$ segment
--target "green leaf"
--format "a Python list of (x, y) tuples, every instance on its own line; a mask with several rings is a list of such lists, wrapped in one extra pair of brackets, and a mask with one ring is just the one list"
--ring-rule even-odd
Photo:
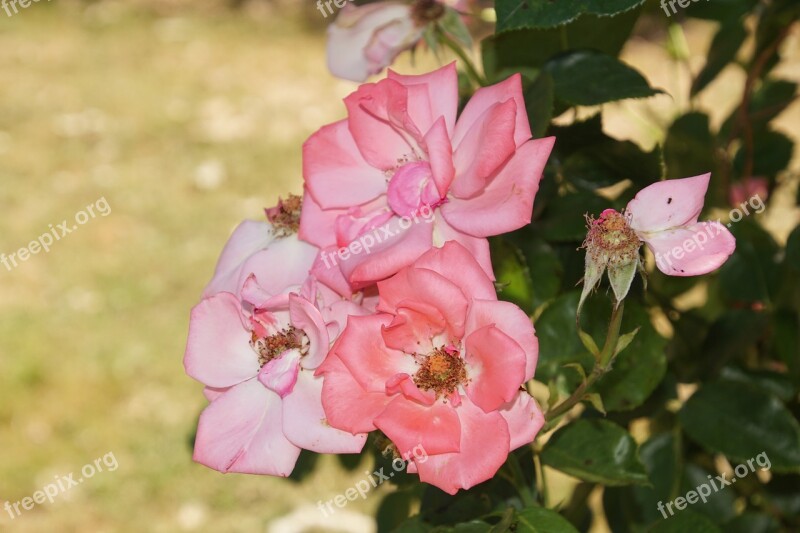
[(551, 76), (545, 72), (541, 72), (535, 81), (524, 93), (524, 97), (526, 105), (529, 122), (531, 126), (532, 135), (535, 139), (544, 136), (548, 128), (553, 115), (554, 105), (554, 84)]
[(792, 232), (788, 238), (786, 246), (786, 254), (785, 263), (796, 272), (800, 270), (800, 224)]
[(755, 457), (762, 452), (769, 458), (772, 470), (779, 472), (800, 472), (800, 425), (787, 408), (775, 397), (750, 386), (722, 381), (706, 384), (688, 400), (679, 413), (680, 420), (687, 434), (694, 440), (712, 452), (725, 454), (730, 460), (742, 462)]
[(656, 523), (655, 527), (649, 530), (652, 533), (723, 533), (716, 525), (703, 515), (690, 510), (677, 511), (679, 512), (666, 520), (662, 520)]
[(558, 56), (546, 64), (545, 69), (553, 78), (556, 98), (572, 105), (591, 106), (631, 98), (641, 98), (653, 96), (664, 91), (652, 88), (639, 72), (615, 58), (595, 51), (580, 50)]
[(409, 490), (391, 492), (382, 499), (376, 514), (377, 529), (378, 533), (389, 533), (395, 530), (408, 519), (411, 512), (411, 508), (415, 499)]
[(577, 533), (577, 530), (563, 517), (554, 511), (540, 507), (528, 507), (517, 513), (516, 520), (516, 533)]
[(481, 42), (484, 71), (492, 82), (499, 81), (514, 72), (530, 69), (538, 71), (545, 62), (555, 55), (570, 49), (591, 49), (616, 57), (629, 37), (642, 9), (637, 8), (614, 17), (601, 17), (590, 15), (583, 15), (576, 21), (564, 27), (551, 29), (527, 29), (492, 35)]
[(706, 63), (692, 83), (690, 94), (694, 96), (705, 88), (730, 62), (734, 60), (738, 51), (748, 34), (739, 18), (734, 18), (723, 22), (713, 39), (708, 52)]
[(582, 330), (579, 330), (578, 333), (581, 340), (584, 346), (591, 354), (597, 358), (600, 354), (600, 350), (593, 338), (587, 333)]
[(514, 303), (529, 313), (533, 311), (532, 291), (533, 291), (530, 271), (520, 250), (510, 240), (503, 237), (493, 237), (490, 241), (491, 256), (495, 272), (498, 295), (501, 299)]
[(687, 463), (684, 468), (682, 481), (677, 495), (685, 496), (691, 490), (696, 490), (702, 485), (707, 485), (706, 491), (711, 491), (705, 502), (701, 501), (693, 505), (692, 510), (703, 515), (716, 524), (721, 524), (735, 516), (735, 504), (737, 496), (734, 490), (713, 490), (713, 486), (709, 486), (709, 474), (713, 479), (717, 472), (712, 472), (692, 463)]
[[(754, 133), (753, 142), (753, 163), (751, 176), (765, 176), (772, 178), (777, 174), (788, 167), (792, 157), (794, 146), (793, 141), (783, 133), (776, 131), (766, 130)], [(748, 157), (748, 149), (743, 144), (736, 153), (733, 162), (735, 170), (741, 175), (745, 172), (745, 162)]]
[(606, 416), (606, 410), (604, 406), (603, 401), (600, 395), (596, 393), (589, 393), (584, 396), (583, 401), (588, 401), (592, 406), (596, 410)]
[(708, 115), (697, 112), (690, 112), (676, 119), (668, 130), (664, 145), (664, 157), (667, 169), (667, 177), (671, 179), (694, 176), (712, 171), (715, 167), (714, 154), (714, 143), (710, 131)]
[(474, 520), (469, 522), (458, 524), (450, 530), (453, 533), (490, 533), (492, 528), (491, 524), (478, 520)]
[(556, 297), (559, 291), (563, 274), (563, 267), (552, 247), (545, 241), (531, 232), (531, 225), (506, 235), (520, 250), (530, 271), (535, 272), (535, 276), (531, 276), (533, 306), (537, 307)]
[(580, 192), (556, 197), (548, 205), (539, 222), (539, 228), (543, 237), (549, 241), (561, 242), (565, 241), (582, 242), (586, 235), (586, 227), (585, 214), (597, 214), (612, 206), (609, 200), (588, 192)]
[(777, 294), (778, 288), (780, 266), (777, 260), (779, 248), (772, 236), (756, 223), (750, 220), (745, 219), (731, 226), (731, 230), (736, 240), (736, 248), (733, 254), (719, 270), (720, 293), (728, 302), (769, 302)]
[(618, 339), (617, 344), (614, 351), (614, 355), (617, 355), (630, 345), (630, 344), (634, 339), (641, 328), (637, 326), (637, 328), (630, 332), (626, 334), (621, 335)]
[(665, 353), (666, 341), (655, 329), (646, 310), (634, 300), (627, 300), (622, 325), (623, 330), (638, 328), (638, 332), (627, 347), (614, 360), (612, 370), (596, 383), (594, 390), (602, 396), (606, 408), (609, 412), (631, 410), (641, 405), (652, 393), (664, 377), (667, 365)]
[(734, 366), (727, 366), (721, 371), (720, 378), (723, 380), (738, 383), (744, 383), (774, 395), (782, 401), (787, 402), (791, 401), (795, 394), (793, 385), (791, 380), (786, 374), (765, 370), (747, 370)]
[(471, 35), (465, 24), (461, 14), (451, 7), (445, 7), (445, 12), (442, 18), (438, 21), (438, 25), (447, 33), (453, 37), (456, 41), (468, 49), (472, 48), (473, 43)]
[(556, 2), (545, 0), (497, 0), (496, 4), (497, 18), (497, 32), (500, 33), (511, 30), (525, 28), (549, 28), (566, 24), (578, 18), (581, 14), (586, 13), (601, 16), (612, 16), (632, 9), (642, 4), (645, 0), (605, 0), (601, 2), (582, 0), (560, 0)]
[(580, 479), (612, 486), (648, 483), (646, 472), (638, 457), (636, 444), (632, 437), (621, 427), (609, 421), (597, 419), (581, 419), (558, 430), (545, 445), (541, 455), (542, 463)]
[[(584, 348), (579, 338), (575, 333), (575, 317), (579, 294), (573, 291), (559, 297), (545, 309), (535, 324), (539, 343), (539, 361), (537, 367), (537, 379), (546, 382), (566, 373), (565, 365), (577, 363), (585, 368), (592, 368), (595, 359)], [(604, 316), (608, 315), (608, 309), (603, 310), (602, 306), (590, 301), (586, 304), (588, 309), (584, 323), (589, 322), (587, 329), (589, 333), (601, 338), (605, 331)], [(580, 376), (575, 376), (575, 371), (570, 371), (573, 376), (572, 384), (580, 384)]]
[[(733, 18), (738, 18), (751, 10), (758, 0), (715, 0), (704, 2), (693, 2), (681, 12), (687, 16), (691, 17), (708, 20), (724, 21)], [(673, 12), (669, 11), (670, 15)]]

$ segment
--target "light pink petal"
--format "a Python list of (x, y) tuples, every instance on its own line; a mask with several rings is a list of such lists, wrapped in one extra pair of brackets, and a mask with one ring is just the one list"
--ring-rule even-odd
[(421, 255), (432, 247), (433, 234), (432, 223), (420, 217), (416, 223), (411, 219), (403, 219), (396, 217), (382, 227), (386, 230), (380, 229), (372, 233), (375, 239), (381, 240), (371, 248), (370, 252), (352, 255), (346, 260), (340, 262), (342, 270), (352, 286), (356, 289), (362, 288), (393, 275), (404, 267), (410, 264)]
[(434, 224), (434, 246), (441, 247), (448, 241), (455, 241), (466, 248), (488, 277), (493, 281), (495, 280), (492, 265), (488, 239), (481, 237), (475, 237), (469, 234), (461, 232), (453, 227), (445, 220), (443, 216), (438, 216)]
[(630, 225), (638, 233), (644, 233), (655, 232), (691, 224), (696, 222), (704, 204), (704, 199), (710, 179), (710, 173), (689, 178), (668, 180), (655, 183), (641, 190), (627, 205), (626, 214), (630, 216)]
[(242, 324), (240, 303), (236, 297), (229, 293), (220, 293), (203, 300), (192, 309), (184, 363), (186, 374), (210, 387), (225, 388), (256, 376), (259, 370), (258, 357), (249, 343), (251, 334)]
[(419, 211), (423, 205), (436, 205), (441, 199), (434, 181), (430, 165), (426, 162), (407, 163), (397, 170), (390, 180), (387, 191), (387, 199), (389, 205), (395, 214), (402, 216), (410, 216), (414, 213)]
[(228, 388), (224, 388), (204, 387), (203, 392), (204, 395), (209, 402), (213, 401), (222, 395), (230, 389)]
[(271, 225), (265, 222), (247, 220), (238, 225), (227, 242), (218, 260), (213, 277), (204, 291), (203, 296), (207, 297), (220, 292), (227, 292), (236, 293), (239, 289), (240, 270), (244, 262), (256, 252), (267, 248), (274, 239), (274, 235)]
[(538, 189), (543, 170), (553, 146), (555, 137), (529, 141), (522, 145), (479, 195), (468, 199), (463, 199), (452, 197), (441, 208), (442, 216), (457, 230), (476, 237), (485, 237), (510, 232), (530, 223), (535, 195)]
[(252, 379), (234, 387), (211, 403), (200, 416), (195, 444), (193, 460), (221, 472), (251, 473), (287, 477), (292, 471), (301, 450), (285, 437), (282, 431), (281, 401), (278, 395), (266, 389), (256, 380)]
[(386, 189), (385, 175), (379, 170), (369, 165), (362, 157), (348, 128), (348, 120), (342, 120), (323, 127), (311, 136), (303, 146), (303, 175), (307, 189), (319, 205), (324, 209), (349, 207), (367, 202), (385, 193)]
[(406, 301), (418, 301), (435, 307), (447, 325), (448, 332), (455, 338), (461, 338), (464, 333), (464, 328), (469, 301), (463, 291), (455, 284), (443, 276), (431, 270), (416, 268), (412, 266), (398, 275), (378, 283), (380, 302), (378, 306), (379, 311), (393, 312), (402, 307), (407, 307)]
[(455, 176), (455, 169), (453, 159), (453, 151), (448, 134), (444, 117), (440, 117), (425, 135), (424, 140), (434, 181), (441, 198), (445, 198), (452, 182)]
[(465, 340), (465, 360), (470, 381), (465, 388), (467, 394), (472, 401), (485, 412), (493, 411), (514, 398), (524, 380), (526, 362), (525, 353), (518, 343), (494, 326), (487, 325), (469, 334)]
[(409, 374), (403, 373), (399, 373), (388, 380), (386, 384), (386, 392), (388, 396), (393, 396), (399, 394), (403, 395), (406, 399), (422, 405), (430, 406), (434, 404), (436, 400), (436, 396), (435, 392), (430, 390), (424, 391), (418, 388)]
[(483, 191), (492, 175), (514, 154), (516, 147), (514, 136), (517, 111), (514, 99), (496, 104), (487, 109), (476, 121), (469, 132), (464, 136), (460, 143), (455, 144), (454, 161), (456, 176), (450, 187), (451, 195), (457, 198), (470, 198)]
[(346, 213), (346, 209), (337, 209), (323, 210), (315, 201), (313, 196), (306, 190), (303, 201), (298, 235), (300, 239), (310, 243), (320, 248), (324, 248), (336, 245), (335, 233), (333, 230), (334, 223), (338, 217)]
[(297, 235), (290, 235), (272, 242), (268, 249), (256, 253), (247, 260), (242, 267), (239, 285), (240, 290), (250, 273), (254, 274), (262, 288), (271, 294), (275, 295), (285, 292), (287, 289), (302, 285), (307, 278), (318, 252), (318, 248), (298, 239)]
[(337, 77), (358, 82), (364, 82), (369, 75), (377, 73), (373, 64), (369, 61), (364, 52), (376, 32), (382, 27), (397, 21), (410, 20), (410, 6), (397, 2), (383, 2), (359, 6), (346, 4), (333, 24), (328, 26), (327, 59), (328, 69)]
[(467, 489), (493, 477), (505, 461), (510, 450), (510, 438), (508, 425), (503, 417), (497, 412), (485, 413), (467, 398), (462, 396), (462, 404), (456, 409), (461, 425), (461, 443), (460, 452), (435, 455), (428, 450), (427, 458), (414, 460), (421, 481), (431, 484), (450, 494), (454, 494), (460, 489)]
[(312, 267), (311, 274), (317, 279), (343, 296), (348, 296), (352, 294), (352, 289), (338, 265), (337, 251), (338, 247), (332, 246), (321, 250)]
[(725, 226), (718, 222), (702, 222), (683, 228), (663, 231), (649, 234), (645, 241), (655, 257), (657, 267), (667, 275), (676, 276), (692, 276), (706, 274), (720, 267), (735, 250), (735, 239)]
[(361, 451), (366, 440), (366, 434), (362, 433), (357, 435), (331, 427), (322, 406), (322, 399), (323, 379), (314, 377), (310, 371), (302, 370), (293, 392), (283, 399), (283, 431), (288, 439), (298, 447), (320, 453), (357, 453)]
[(469, 101), (458, 119), (453, 137), (453, 146), (458, 146), (464, 138), (475, 125), (486, 110), (496, 104), (505, 102), (512, 98), (516, 104), (516, 122), (514, 135), (516, 146), (520, 146), (531, 138), (531, 133), (522, 91), (521, 75), (517, 73), (502, 82), (491, 86), (478, 89)]
[(447, 324), (445, 319), (436, 307), (417, 300), (406, 300), (394, 313), (394, 317), (391, 324), (382, 329), (382, 335), (385, 343), (388, 347), (410, 353), (427, 353), (433, 350), (432, 339), (436, 336), (445, 331)]
[(262, 367), (258, 375), (258, 381), (268, 389), (278, 394), (281, 398), (285, 398), (293, 390), (297, 380), (299, 371), (300, 355), (297, 350), (288, 350), (282, 354), (268, 362)]
[(524, 381), (528, 381), (533, 377), (538, 359), (538, 340), (530, 317), (518, 307), (510, 302), (491, 300), (479, 300), (475, 299), (471, 304), (468, 314), (466, 329), (467, 334), (489, 325), (495, 325), (518, 344), (524, 351), (526, 360)]
[(362, 388), (369, 392), (385, 392), (385, 383), (396, 374), (405, 372), (411, 374), (416, 370), (413, 358), (401, 352), (386, 347), (381, 336), (381, 327), (389, 324), (392, 316), (384, 314), (359, 317), (351, 317), (335, 345), (332, 351), (344, 364)]
[(331, 354), (317, 371), (317, 375), (323, 375), (322, 402), (327, 419), (331, 426), (352, 433), (364, 433), (376, 430), (373, 421), (385, 408), (391, 399), (383, 390), (378, 392), (369, 392), (362, 388), (339, 358)]
[(422, 268), (434, 271), (458, 286), (468, 298), (487, 299), (496, 299), (496, 291), (492, 280), (486, 274), (471, 252), (457, 241), (448, 241), (440, 248), (432, 249), (419, 258), (413, 265), (417, 268)]
[(510, 449), (514, 450), (533, 441), (544, 423), (544, 416), (536, 401), (526, 391), (520, 391), (515, 399), (507, 404), (499, 411), (506, 421), (508, 425), (510, 433)]
[(458, 452), (461, 444), (461, 429), (459, 417), (451, 406), (442, 404), (435, 404), (431, 406), (425, 406), (398, 395), (375, 420), (375, 424), (396, 446), (401, 457), (406, 457), (416, 447), (421, 445), (428, 454), (434, 454)]
[[(447, 132), (453, 134), (458, 104), (458, 83), (456, 65), (455, 61), (434, 71), (420, 75), (401, 75), (389, 69), (388, 77), (401, 83), (409, 89), (409, 97), (408, 106), (411, 117), (422, 131), (428, 130), (441, 116), (444, 120)], [(425, 90), (412, 90), (418, 87)]]
[(401, 161), (418, 152), (416, 139), (420, 134), (407, 113), (407, 90), (396, 81), (385, 79), (377, 83), (361, 85), (357, 91), (346, 97), (344, 101), (348, 111), (348, 121), (349, 129), (364, 159), (372, 166), (383, 171), (387, 171), (396, 168)]
[(326, 325), (320, 311), (310, 301), (293, 294), (290, 297), (290, 314), (292, 325), (304, 331), (309, 340), (309, 350), (307, 355), (302, 358), (301, 365), (304, 369), (315, 369), (324, 359), (328, 353), (330, 346), (330, 342)]

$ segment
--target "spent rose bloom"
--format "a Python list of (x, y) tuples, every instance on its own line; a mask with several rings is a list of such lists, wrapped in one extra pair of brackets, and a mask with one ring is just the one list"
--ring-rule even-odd
[[(301, 286), (292, 285), (292, 276), (284, 270), (297, 268), (306, 275), (312, 263), (308, 260), (304, 267), (273, 257), (263, 285), (253, 273), (244, 281), (240, 296), (227, 292), (220, 292), (204, 299), (192, 310), (184, 365), (188, 375), (206, 385), (205, 394), (211, 402), (200, 416), (193, 460), (219, 471), (289, 476), (302, 448), (321, 453), (356, 453), (363, 447), (366, 437), (334, 429), (326, 421), (321, 402), (322, 379), (313, 375), (350, 315), (362, 315), (368, 311), (309, 277)], [(285, 241), (303, 247), (308, 245), (294, 239)]]
[[(323, 127), (305, 142), (303, 154), (305, 193), (299, 236), (330, 253), (349, 245), (365, 234), (384, 228), (386, 237), (367, 253), (352, 254), (336, 264), (354, 289), (391, 276), (431, 248), (453, 239), (467, 248), (493, 280), (487, 237), (515, 230), (530, 222), (534, 198), (545, 163), (554, 144), (554, 138), (532, 140), (518, 73), (499, 84), (477, 90), (456, 121), (458, 102), (458, 82), (455, 63), (421, 76), (401, 75), (390, 71), (387, 79), (364, 85), (345, 99), (349, 118)], [(433, 222), (403, 224), (404, 220), (416, 218), (423, 209), (433, 210)], [(317, 263), (314, 272), (322, 281), (336, 275), (335, 269)]]
[(466, 248), (452, 241), (441, 248), (434, 248), (391, 278), (378, 283), (379, 296), (378, 313), (367, 316), (352, 317), (317, 374), (324, 375), (323, 404), (329, 423), (354, 435), (379, 429), (394, 443), (401, 457), (409, 457), (418, 445), (426, 451), (427, 459), (408, 463), (409, 472), (418, 472), (421, 480), (452, 494), (491, 478), (505, 461), (509, 451), (532, 441), (544, 422), (537, 403), (519, 387), (533, 376), (538, 356), (538, 343), (530, 318), (515, 305), (497, 300), (494, 285)]
[[(285, 287), (302, 284), (306, 278), (309, 270), (318, 251), (315, 247), (297, 239), (301, 198), (291, 194), (286, 201), (280, 200), (277, 206), (266, 209), (267, 221), (245, 220), (236, 228), (227, 242), (218, 260), (213, 277), (204, 290), (203, 297), (208, 297), (221, 292), (239, 294), (245, 281), (252, 273), (256, 273), (261, 281), (268, 284), (267, 289), (276, 293), (282, 291)], [(280, 269), (275, 268), (276, 263), (282, 265)]]
[(599, 282), (606, 268), (618, 303), (625, 298), (636, 273), (641, 267), (640, 247), (643, 241), (655, 256), (656, 265), (663, 273), (673, 276), (690, 276), (706, 274), (720, 267), (735, 250), (735, 240), (727, 228), (718, 221), (697, 222), (702, 209), (710, 178), (709, 173), (693, 177), (657, 182), (639, 191), (622, 213), (609, 209), (605, 210), (597, 220), (590, 220), (589, 231), (584, 246), (587, 250), (582, 304), (588, 294)]
[(387, 1), (357, 6), (350, 4), (345, 5), (335, 21), (328, 29), (327, 56), (328, 68), (334, 76), (352, 81), (363, 82), (371, 75), (377, 74), (392, 63), (399, 54), (412, 48), (422, 39), (426, 23), (414, 16), (414, 7), (407, 3)]

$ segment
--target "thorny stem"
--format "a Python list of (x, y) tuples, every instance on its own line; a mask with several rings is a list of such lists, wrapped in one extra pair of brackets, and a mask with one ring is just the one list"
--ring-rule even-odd
[(570, 410), (583, 399), (586, 393), (596, 381), (609, 371), (616, 351), (624, 308), (624, 301), (614, 307), (611, 318), (605, 343), (597, 359), (598, 361), (590, 374), (573, 393), (570, 397), (547, 412), (545, 416), (547, 423), (542, 431), (550, 430), (557, 419)]

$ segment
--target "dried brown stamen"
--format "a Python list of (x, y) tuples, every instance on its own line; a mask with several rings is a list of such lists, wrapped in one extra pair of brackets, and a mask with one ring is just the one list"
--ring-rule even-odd
[(455, 392), (458, 386), (467, 383), (467, 374), (463, 359), (456, 354), (452, 355), (446, 351), (444, 347), (440, 347), (427, 356), (412, 379), (420, 390), (434, 390), (438, 396), (443, 395), (447, 396)]
[(273, 227), (276, 236), (283, 237), (296, 233), (299, 228), (300, 218), (302, 207), (302, 197), (291, 193), (286, 200), (279, 199), (277, 206), (266, 209), (266, 215)]
[(301, 351), (301, 355), (305, 355), (308, 351), (307, 338), (304, 332), (291, 325), (277, 333), (266, 337), (259, 337), (254, 331), (252, 334), (250, 344), (258, 355), (260, 368), (270, 361), (278, 357), (287, 350), (297, 349)]

